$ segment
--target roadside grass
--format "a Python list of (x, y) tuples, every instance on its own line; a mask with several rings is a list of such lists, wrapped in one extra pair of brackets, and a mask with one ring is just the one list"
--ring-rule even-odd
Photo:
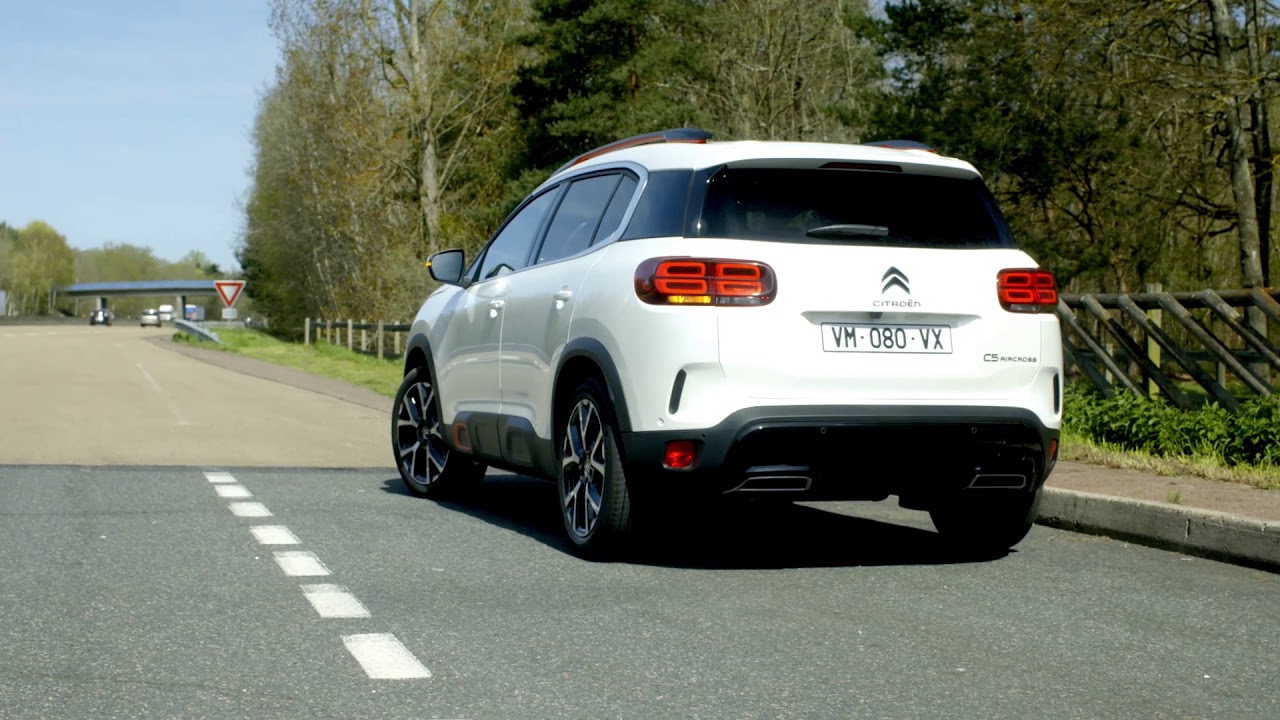
[(294, 368), (322, 376), (339, 380), (370, 389), (387, 397), (393, 398), (401, 380), (401, 364), (399, 359), (385, 360), (323, 343), (308, 346), (283, 341), (259, 331), (247, 329), (224, 329), (216, 331), (223, 345), (200, 340), (184, 333), (175, 333), (173, 340), (197, 347), (232, 352), (256, 359)]
[(1280, 490), (1280, 468), (1273, 466), (1261, 466), (1243, 465), (1229, 466), (1219, 459), (1211, 456), (1191, 456), (1169, 457), (1156, 456), (1142, 451), (1124, 449), (1109, 443), (1096, 441), (1075, 432), (1064, 430), (1061, 436), (1061, 459), (1122, 469), (1136, 470), (1163, 476), (1189, 476), (1249, 485), (1266, 490)]
[[(227, 329), (217, 331), (224, 345), (205, 342), (182, 333), (176, 333), (173, 340), (200, 347), (238, 353), (256, 359), (286, 366), (365, 387), (388, 397), (393, 397), (401, 379), (400, 359), (384, 360), (323, 343), (308, 346), (283, 341), (256, 330)], [(1228, 465), (1220, 459), (1205, 455), (1171, 457), (1124, 449), (1117, 445), (1091, 439), (1080, 433), (1065, 429), (1062, 434), (1061, 459), (1066, 460), (1141, 471), (1164, 476), (1192, 476), (1249, 485), (1262, 489), (1280, 490), (1280, 466)]]

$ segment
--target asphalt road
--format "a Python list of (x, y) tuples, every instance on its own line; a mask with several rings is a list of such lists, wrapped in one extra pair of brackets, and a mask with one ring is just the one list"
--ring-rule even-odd
[(171, 465), (232, 464), (250, 466), (327, 467), (386, 467), (389, 452), (388, 415), (329, 397), (194, 361), (145, 340), (173, 330), (142, 328), (120, 322), (112, 326), (0, 326), (0, 463), (115, 465)]
[[(481, 494), (463, 503), (435, 503), (407, 496), (389, 467), (358, 468), (283, 422), (276, 413), (308, 401), (324, 406), (314, 424), (353, 429), (352, 442), (369, 442), (372, 465), (386, 442), (379, 431), (365, 441), (358, 428), (386, 424), (374, 412), (329, 398), (300, 399), (264, 380), (239, 395), (216, 383), (239, 383), (185, 357), (168, 362), (110, 329), (78, 340), (32, 337), (25, 353), (13, 353), (0, 328), (0, 438), (24, 424), (13, 394), (39, 406), (62, 390), (13, 386), (10, 371), (40, 378), (35, 356), (62, 342), (105, 343), (78, 379), (111, 399), (141, 361), (194, 423), (221, 416), (233, 400), (263, 419), (249, 431), (201, 429), (253, 449), (255, 460), (181, 460), (210, 452), (179, 441), (160, 461), (141, 463), (123, 449), (121, 467), (75, 447), (61, 463), (3, 440), (0, 458), (0, 717), (775, 718), (1007, 717), (1012, 718), (1280, 718), (1280, 579), (1276, 575), (1037, 526), (1013, 554), (978, 562), (955, 556), (938, 541), (925, 516), (883, 504), (827, 504), (763, 512), (746, 510), (671, 526), (665, 540), (622, 563), (589, 563), (574, 558), (557, 535), (553, 491), (533, 481), (493, 473)], [(116, 411), (110, 437), (121, 441), (159, 426), (153, 416), (172, 417), (161, 395)], [(175, 377), (198, 378), (182, 392)]]

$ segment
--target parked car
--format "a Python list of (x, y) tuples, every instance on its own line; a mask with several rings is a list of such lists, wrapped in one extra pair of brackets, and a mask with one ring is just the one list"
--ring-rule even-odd
[(883, 500), (895, 494), (904, 507), (928, 511), (941, 535), (972, 550), (1000, 553), (1029, 532), (1043, 484), (1056, 462), (1062, 403), (1063, 366), (1055, 278), (1019, 248), (976, 168), (911, 142), (853, 145), (771, 142), (709, 142), (709, 132), (682, 128), (620, 141), (580, 156), (561, 168), (519, 205), (469, 265), (460, 249), (431, 256), (430, 275), (441, 284), (423, 303), (413, 322), (392, 418), (392, 449), (403, 480), (413, 493), (435, 498), (475, 483), (489, 464), (557, 482), (565, 536), (582, 554), (606, 554), (628, 536), (637, 517), (674, 506), (703, 508), (706, 500), (733, 498)]
[(114, 314), (110, 310), (104, 309), (96, 309), (90, 313), (89, 321), (91, 326), (96, 325), (103, 325), (110, 326), (114, 318)]
[(161, 320), (158, 311), (155, 309), (145, 309), (140, 315), (140, 325), (143, 327), (153, 326), (154, 327), (161, 327)]

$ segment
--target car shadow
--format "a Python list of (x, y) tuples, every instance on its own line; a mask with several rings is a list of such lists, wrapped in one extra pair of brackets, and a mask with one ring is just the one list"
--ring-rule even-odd
[[(683, 569), (770, 569), (904, 565), (933, 565), (984, 562), (1006, 556), (969, 554), (944, 541), (936, 532), (831, 511), (807, 505), (775, 503), (736, 503), (719, 505), (689, 514), (664, 513), (637, 532), (635, 540), (614, 559), (619, 562)], [(559, 522), (555, 486), (523, 475), (490, 475), (480, 488), (464, 497), (436, 502), (439, 506), (523, 535), (576, 558)], [(398, 477), (383, 482), (383, 491), (414, 499)]]

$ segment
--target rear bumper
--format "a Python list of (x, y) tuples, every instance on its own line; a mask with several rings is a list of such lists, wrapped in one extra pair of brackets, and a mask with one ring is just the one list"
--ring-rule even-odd
[[(932, 500), (970, 488), (1038, 491), (1051, 471), (1056, 457), (1050, 457), (1050, 441), (1057, 441), (1059, 431), (1045, 426), (1033, 412), (1021, 408), (930, 406), (818, 406), (746, 407), (715, 426), (702, 430), (629, 432), (622, 435), (629, 481), (646, 490), (701, 494), (770, 496), (793, 499), (882, 499), (892, 494), (901, 496), (904, 504), (926, 507)], [(694, 466), (686, 469), (666, 469), (662, 463), (667, 442), (692, 439), (696, 447)]]

